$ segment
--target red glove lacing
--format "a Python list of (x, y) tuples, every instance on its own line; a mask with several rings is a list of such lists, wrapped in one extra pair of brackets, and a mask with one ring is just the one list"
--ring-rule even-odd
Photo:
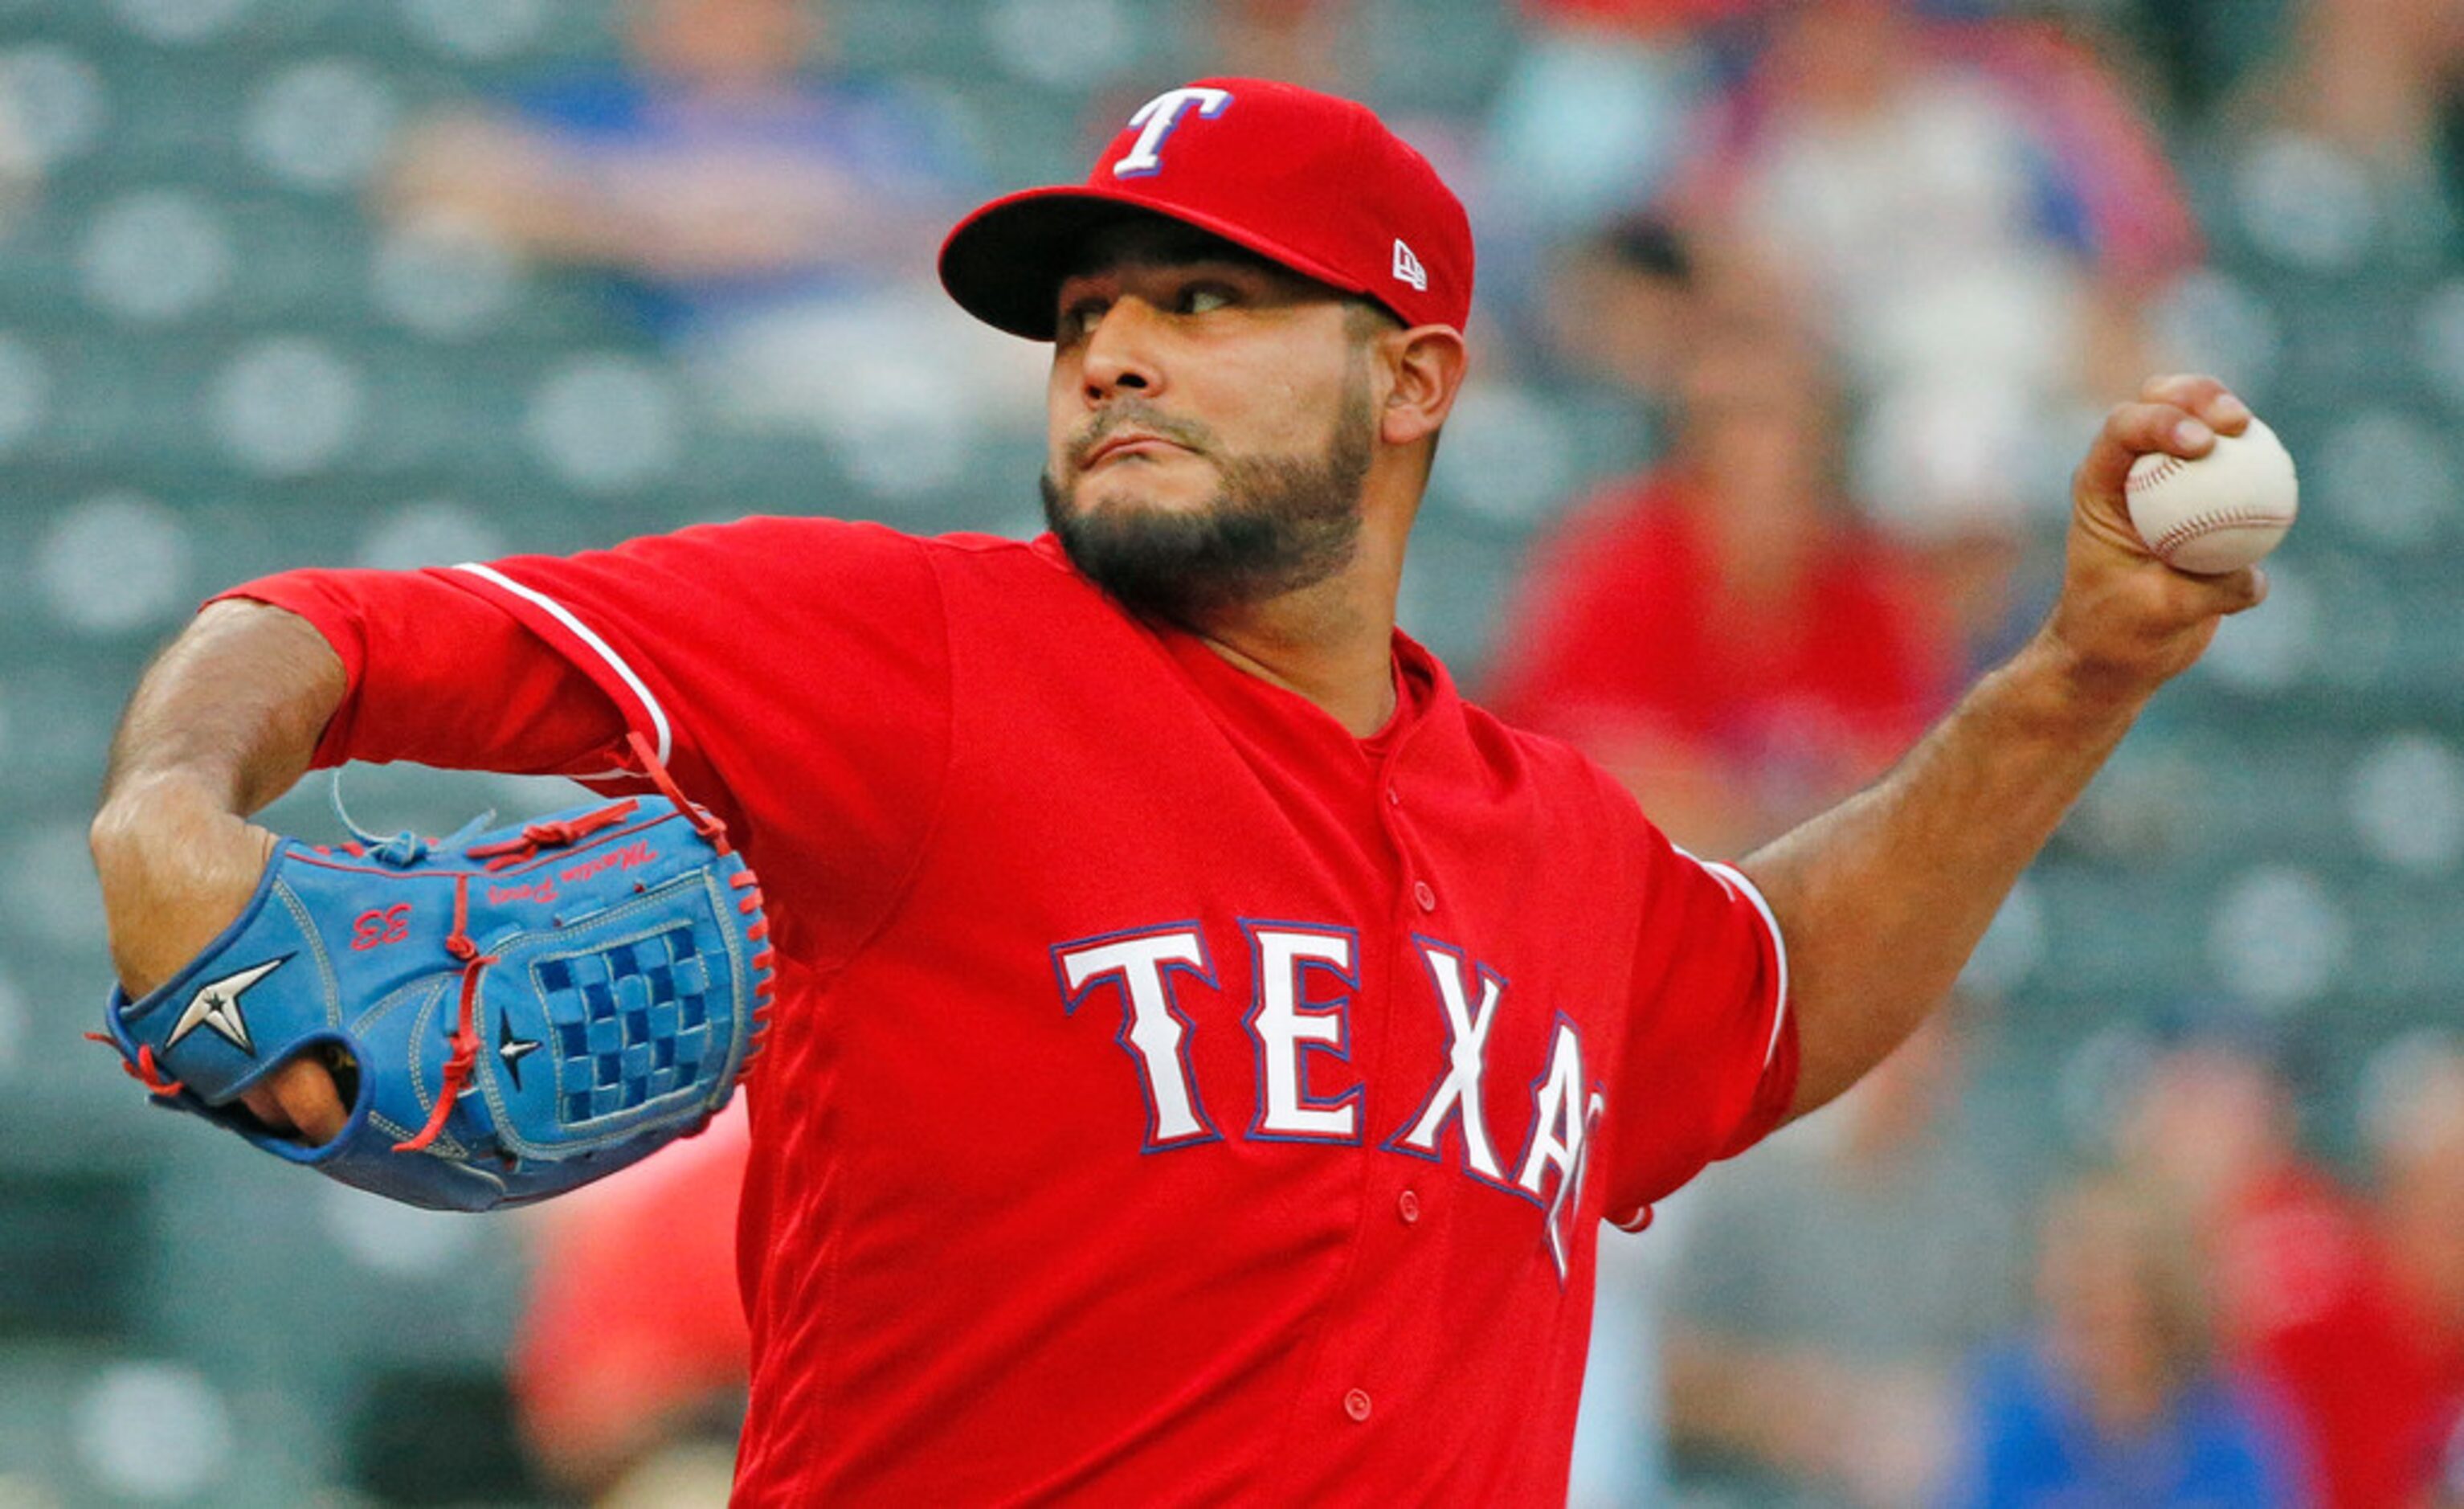
[[(142, 1082), (151, 1094), (160, 1097), (176, 1096), (184, 1091), (185, 1084), (163, 1075), (157, 1063), (150, 1044), (139, 1044), (134, 1063), (123, 1057), (121, 1062), (123, 1072)], [(85, 1038), (117, 1049), (119, 1045), (106, 1033), (89, 1032), (83, 1034)]]
[[(445, 946), (463, 965), (458, 1022), (451, 1039), (452, 1050), (444, 1068), (438, 1097), (426, 1125), (409, 1139), (393, 1144), (392, 1151), (405, 1153), (425, 1150), (439, 1137), (458, 1096), (467, 1088), (479, 1047), (474, 1010), (479, 978), (486, 965), (497, 962), (498, 956), (481, 954), (467, 933), (468, 873), (456, 877), (454, 920)], [(605, 814), (605, 810), (582, 821), (589, 822)], [(561, 828), (569, 825), (538, 825)]]
[[(647, 776), (721, 855), (734, 854), (723, 822), (685, 797), (656, 756), (654, 747), (639, 731), (628, 731), (627, 742)], [(770, 973), (755, 985), (753, 1018), (754, 1040), (745, 1056), (746, 1073), (767, 1043), (765, 1031), (773, 1003), (776, 948), (768, 945), (769, 922), (765, 916), (746, 929), (747, 939), (765, 945), (748, 959), (751, 967)], [(765, 904), (756, 876), (747, 869), (731, 877), (731, 886), (748, 893), (739, 899), (739, 913), (751, 917)]]
[[(427, 1149), (441, 1133), (456, 1098), (467, 1088), (480, 1045), (475, 1020), (475, 1003), (480, 974), (499, 957), (480, 954), (466, 931), (469, 875), (456, 877), (454, 921), (445, 946), (463, 965), (458, 1019), (436, 1101), (427, 1124), (410, 1139), (393, 1144), (392, 1151), (408, 1153)], [(468, 849), (468, 854), (488, 859), (487, 868), (494, 872), (525, 860), (544, 848), (567, 846), (585, 836), (628, 820), (639, 808), (636, 799), (626, 799), (569, 821), (527, 824), (519, 837)], [(630, 731), (628, 741), (647, 776), (720, 855), (734, 854), (723, 822), (684, 796), (642, 735)], [(753, 1015), (755, 1042), (745, 1056), (747, 1067), (759, 1054), (772, 1001), (772, 980), (757, 983)], [(739, 899), (739, 912), (750, 917), (763, 905), (756, 876), (741, 870), (731, 878), (732, 887), (749, 892)], [(751, 966), (775, 973), (776, 948), (765, 946), (750, 957)], [(747, 929), (747, 938), (766, 943), (769, 924), (765, 917)]]

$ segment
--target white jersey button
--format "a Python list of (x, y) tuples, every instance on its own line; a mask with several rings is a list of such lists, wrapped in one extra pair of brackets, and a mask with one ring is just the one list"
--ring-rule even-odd
[(1413, 895), (1419, 907), (1425, 912), (1434, 911), (1437, 901), (1433, 888), (1424, 880), (1415, 882)]
[(1390, 785), (1385, 791), (1386, 799), (1390, 806), (1399, 808), (1402, 800), (1398, 788)]
[(1362, 1389), (1353, 1388), (1345, 1395), (1344, 1404), (1345, 1412), (1355, 1422), (1365, 1422), (1371, 1415), (1373, 1405), (1370, 1395)]
[(1420, 1212), (1420, 1206), (1416, 1191), (1407, 1188), (1399, 1193), (1397, 1204), (1399, 1217), (1406, 1225), (1418, 1222)]

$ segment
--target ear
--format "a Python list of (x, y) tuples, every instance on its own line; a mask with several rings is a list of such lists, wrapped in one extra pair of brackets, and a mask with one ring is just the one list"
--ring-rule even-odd
[(1428, 324), (1387, 333), (1381, 340), (1391, 380), (1379, 419), (1379, 437), (1388, 445), (1405, 447), (1434, 434), (1445, 421), (1459, 394), (1467, 366), (1467, 354), (1463, 335), (1449, 325)]

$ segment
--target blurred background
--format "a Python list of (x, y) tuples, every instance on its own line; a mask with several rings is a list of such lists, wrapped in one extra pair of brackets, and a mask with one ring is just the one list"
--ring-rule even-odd
[[(1858, 1093), (1670, 1201), (1641, 1238), (1609, 1235), (1574, 1499), (1583, 1504), (2464, 1503), (2464, 492), (2453, 422), (2464, 407), (2464, 5), (2412, 0), (0, 0), (0, 1505), (699, 1503), (722, 1498), (744, 1346), (728, 1276), (729, 1128), (539, 1213), (484, 1220), (398, 1210), (148, 1111), (103, 1050), (84, 1043), (108, 978), (84, 835), (114, 716), (146, 657), (212, 589), (287, 565), (412, 566), (583, 545), (748, 511), (878, 518), (915, 531), (1035, 529), (1042, 349), (971, 327), (930, 281), (939, 233), (993, 190), (1075, 177), (1137, 101), (1199, 73), (1267, 74), (1363, 98), (1431, 156), (1470, 205), (1482, 254), (1473, 383), (1448, 431), (1407, 581), (1402, 621), (1501, 712), (1590, 747), (1689, 847), (1734, 854), (1866, 781), (2049, 601), (2071, 466), (2106, 408), (2157, 370), (2218, 372), (2278, 430), (2302, 468), (2304, 521), (2270, 566), (2275, 596), (2155, 705), (2001, 916), (1947, 1017)], [(363, 825), (445, 832), (480, 807), (521, 815), (573, 799), (559, 784), (355, 767), (348, 795)], [(318, 777), (269, 814), (306, 837), (339, 833)], [(568, 1301), (530, 1298), (543, 1262)]]

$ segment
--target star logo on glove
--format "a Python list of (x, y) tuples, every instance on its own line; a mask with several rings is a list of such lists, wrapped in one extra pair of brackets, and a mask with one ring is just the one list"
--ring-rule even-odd
[(199, 986), (176, 1021), (164, 1045), (166, 1050), (200, 1026), (209, 1027), (243, 1052), (253, 1057), (253, 1047), (238, 1003), (240, 995), (294, 957), (287, 954)]
[(520, 1091), (519, 1063), (522, 1058), (542, 1045), (538, 1041), (519, 1038), (514, 1033), (509, 1017), (500, 1016), (498, 1053), (511, 1076), (516, 1092)]

